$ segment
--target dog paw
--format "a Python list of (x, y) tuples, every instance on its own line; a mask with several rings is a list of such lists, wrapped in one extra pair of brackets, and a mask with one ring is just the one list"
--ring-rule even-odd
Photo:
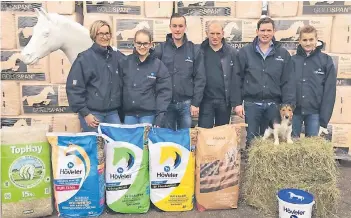
[(274, 141), (274, 145), (279, 145), (279, 141)]
[(293, 144), (293, 142), (290, 138), (290, 140), (287, 140), (288, 145), (289, 144)]

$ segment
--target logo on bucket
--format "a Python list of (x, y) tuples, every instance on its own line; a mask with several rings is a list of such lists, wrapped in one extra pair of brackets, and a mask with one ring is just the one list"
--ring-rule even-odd
[(314, 199), (313, 195), (303, 190), (295, 189), (283, 189), (278, 192), (279, 206), (279, 213), (281, 217), (292, 218), (309, 218), (311, 217), (312, 209), (314, 203)]
[(304, 215), (305, 213), (305, 211), (292, 209), (286, 207), (282, 208), (284, 209), (284, 211), (290, 214), (294, 214), (290, 217), (298, 217), (295, 215)]

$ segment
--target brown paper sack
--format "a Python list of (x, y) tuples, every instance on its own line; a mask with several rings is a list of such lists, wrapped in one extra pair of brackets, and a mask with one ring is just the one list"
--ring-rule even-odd
[(196, 150), (196, 193), (197, 207), (199, 211), (215, 209), (224, 209), (237, 208), (239, 193), (240, 160), (240, 155), (235, 125), (226, 125), (222, 126), (216, 127), (210, 129), (198, 128), (198, 132)]

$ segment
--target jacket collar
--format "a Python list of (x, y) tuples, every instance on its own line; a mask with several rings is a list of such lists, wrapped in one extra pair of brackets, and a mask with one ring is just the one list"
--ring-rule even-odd
[[(276, 49), (280, 47), (281, 47), (281, 43), (277, 41), (276, 41), (275, 37), (273, 37), (271, 43), (273, 43), (273, 48)], [(253, 41), (252, 45), (254, 50), (256, 50), (256, 45), (258, 45), (259, 41), (258, 36), (256, 36)]]
[(91, 47), (94, 51), (104, 57), (105, 57), (113, 51), (112, 47), (111, 46), (107, 46), (107, 48), (104, 48), (100, 46), (96, 43), (94, 42), (92, 46)]
[[(221, 50), (222, 49), (224, 53), (228, 51), (230, 49), (227, 47), (231, 46), (227, 44), (224, 38), (223, 37), (222, 42), (223, 46), (222, 46)], [(210, 47), (209, 43), (209, 39), (208, 38), (206, 39), (202, 42), (200, 47), (203, 49)]]
[[(172, 46), (176, 47), (176, 46), (173, 39), (172, 34), (173, 33), (168, 33), (166, 36), (166, 43), (170, 43)], [(188, 39), (186, 34), (185, 32), (183, 38), (183, 42), (182, 46), (188, 42)]]
[[(318, 40), (316, 48), (311, 52), (309, 56), (312, 56), (317, 53), (321, 52), (321, 51), (324, 46), (324, 42), (320, 40)], [(307, 57), (307, 55), (305, 51), (304, 50), (300, 44), (297, 49), (297, 55), (304, 56), (302, 57)]]
[(149, 54), (143, 62), (140, 61), (138, 51), (137, 53), (136, 48), (133, 49), (133, 53), (132, 55), (134, 59), (135, 61), (136, 59), (137, 64), (146, 63), (151, 60), (154, 59), (155, 59), (156, 55), (155, 57), (155, 52), (153, 51), (156, 51), (152, 48), (150, 48), (149, 53)]

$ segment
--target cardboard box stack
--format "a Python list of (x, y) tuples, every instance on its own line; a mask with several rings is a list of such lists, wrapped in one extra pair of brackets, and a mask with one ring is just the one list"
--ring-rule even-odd
[(54, 2), (12, 1), (2, 2), (1, 27), (1, 87), (2, 95), (1, 126), (20, 126), (27, 125), (46, 124), (50, 126), (50, 131), (56, 131), (79, 132), (80, 128), (78, 116), (70, 111), (68, 104), (65, 88), (66, 79), (71, 65), (65, 56), (61, 51), (56, 51), (41, 59), (36, 63), (32, 65), (26, 65), (21, 60), (21, 51), (29, 42), (33, 33), (33, 27), (37, 24), (38, 16), (34, 9), (41, 7), (50, 13), (51, 12), (61, 14), (77, 22), (81, 21), (81, 16), (75, 12), (75, 2), (64, 2), (60, 1)]
[[(293, 45), (297, 43), (299, 29), (296, 28), (298, 23), (310, 24), (317, 27), (319, 39), (323, 41), (326, 45), (323, 51), (329, 54), (332, 58), (337, 71), (337, 87), (336, 98), (332, 118), (328, 127), (329, 133), (326, 138), (331, 140), (336, 148), (340, 148), (351, 155), (351, 117), (349, 113), (351, 106), (351, 43), (350, 39), (351, 35), (351, 2), (343, 1), (318, 1), (280, 2), (270, 1), (268, 5), (268, 14), (276, 20), (277, 29), (276, 36), (283, 41), (288, 41), (283, 45), (293, 53), (297, 52)], [(279, 37), (279, 30), (286, 30), (283, 35), (287, 37)], [(285, 18), (287, 14), (291, 15), (291, 18)]]

